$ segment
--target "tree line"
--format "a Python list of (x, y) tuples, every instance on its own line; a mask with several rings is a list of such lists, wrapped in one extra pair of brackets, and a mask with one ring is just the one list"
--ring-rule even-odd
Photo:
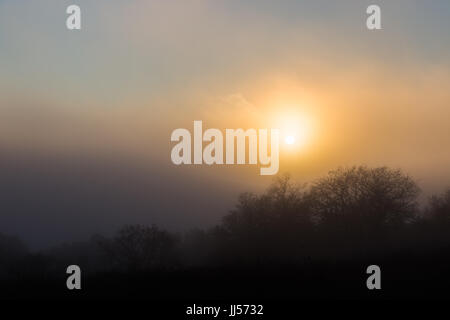
[[(67, 264), (76, 263), (84, 267), (85, 272), (145, 272), (151, 270), (180, 270), (186, 268), (205, 267), (212, 268), (258, 266), (266, 268), (272, 265), (302, 265), (317, 261), (330, 261), (369, 257), (385, 256), (399, 252), (418, 252), (450, 248), (450, 190), (431, 197), (425, 206), (419, 206), (418, 198), (421, 191), (414, 179), (400, 170), (384, 167), (372, 168), (360, 166), (335, 170), (309, 184), (297, 184), (287, 175), (277, 176), (262, 195), (249, 192), (240, 195), (234, 208), (215, 226), (208, 229), (195, 229), (182, 234), (169, 232), (156, 226), (134, 225), (124, 226), (111, 237), (95, 235), (88, 241), (63, 245), (37, 253), (30, 253), (25, 245), (16, 237), (0, 235), (0, 279), (23, 278), (28, 276), (48, 274)], [(28, 267), (31, 263), (34, 267), (32, 271)]]

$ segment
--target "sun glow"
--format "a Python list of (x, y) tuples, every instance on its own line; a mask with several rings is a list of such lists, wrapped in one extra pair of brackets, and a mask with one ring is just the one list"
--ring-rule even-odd
[(306, 147), (311, 141), (312, 137), (312, 122), (311, 118), (301, 113), (300, 108), (290, 108), (289, 110), (281, 111), (277, 111), (277, 115), (273, 117), (275, 123), (275, 127), (279, 128), (282, 138), (287, 146), (292, 149), (293, 148), (297, 149)]
[(295, 137), (291, 135), (289, 135), (285, 137), (285, 140), (286, 144), (291, 145), (293, 145), (295, 142)]

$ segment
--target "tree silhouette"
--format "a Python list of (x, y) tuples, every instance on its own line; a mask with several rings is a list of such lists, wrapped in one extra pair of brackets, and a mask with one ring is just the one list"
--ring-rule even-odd
[(441, 224), (446, 224), (444, 225), (450, 224), (450, 189), (446, 191), (446, 192), (439, 196), (432, 196), (429, 202), (429, 206), (427, 210), (427, 213), (431, 219), (435, 222)]
[(231, 210), (230, 214), (224, 217), (222, 225), (226, 231), (235, 234), (265, 232), (276, 229), (278, 231), (289, 229), (302, 227), (311, 222), (305, 199), (305, 194), (300, 187), (292, 182), (290, 175), (282, 175), (284, 176), (276, 177), (266, 192), (259, 196), (253, 193), (244, 193), (239, 196), (235, 209)]
[(293, 183), (289, 175), (277, 176), (264, 194), (258, 195), (251, 193), (244, 193), (239, 196), (237, 205), (228, 215), (223, 218), (222, 223), (216, 233), (229, 242), (225, 243), (230, 251), (225, 255), (238, 257), (239, 260), (277, 259), (295, 256), (292, 252), (299, 251), (313, 229), (313, 224), (306, 199), (306, 193), (302, 187)]
[(28, 249), (24, 243), (17, 237), (8, 235), (0, 234), (0, 279), (15, 270), (15, 263), (24, 257), (28, 254)]
[[(286, 293), (286, 284), (293, 284), (289, 297), (299, 294), (298, 287), (306, 288), (302, 295), (308, 295), (317, 288), (320, 296), (332, 281), (342, 280), (334, 293), (341, 297), (341, 289), (349, 283), (360, 283), (360, 266), (375, 261), (388, 267), (391, 275), (407, 272), (407, 277), (417, 279), (426, 274), (438, 275), (432, 280), (439, 285), (450, 264), (450, 190), (440, 195), (431, 197), (426, 208), (420, 211), (417, 204), (419, 189), (410, 177), (398, 170), (360, 166), (335, 170), (308, 186), (295, 184), (288, 175), (277, 176), (263, 194), (244, 193), (239, 196), (236, 206), (216, 226), (206, 229), (195, 229), (181, 237), (154, 226), (130, 225), (122, 228), (110, 238), (95, 235), (90, 241), (66, 244), (41, 253), (30, 253), (18, 238), (0, 235), (0, 280), (4, 295), (22, 296), (25, 291), (41, 296), (41, 288), (51, 291), (61, 287), (65, 274), (60, 272), (70, 263), (80, 264), (90, 286), (89, 292), (96, 292), (100, 295), (112, 293), (111, 287), (121, 294), (139, 292), (146, 297), (171, 297), (175, 294), (190, 296), (194, 290), (199, 294), (231, 295), (248, 290), (265, 295), (269, 292), (278, 295)], [(401, 287), (399, 292), (408, 293), (416, 287), (415, 282), (413, 287)], [(426, 271), (418, 273), (408, 266), (419, 265)], [(53, 289), (47, 285), (48, 279), (53, 279)], [(133, 282), (139, 289), (130, 291)], [(429, 295), (432, 290), (419, 290)], [(430, 287), (422, 282), (421, 289)], [(264, 291), (254, 288), (269, 288)], [(153, 290), (147, 290), (150, 283)], [(143, 280), (147, 285), (141, 286)]]
[(315, 216), (323, 223), (337, 225), (347, 224), (358, 225), (363, 228), (365, 232), (372, 230), (377, 231), (386, 226), (399, 226), (412, 218), (417, 211), (417, 198), (420, 190), (412, 178), (398, 170), (390, 169), (386, 167), (370, 168), (359, 166), (360, 167), (342, 168), (332, 171), (325, 177), (318, 180), (312, 187), (309, 195)]
[(104, 238), (97, 240), (100, 245), (106, 251), (113, 268), (125, 270), (132, 270), (139, 271), (158, 268), (172, 267), (176, 265), (176, 248), (177, 240), (168, 232), (160, 229), (153, 224), (151, 227), (138, 225), (129, 225), (120, 229), (112, 240)]

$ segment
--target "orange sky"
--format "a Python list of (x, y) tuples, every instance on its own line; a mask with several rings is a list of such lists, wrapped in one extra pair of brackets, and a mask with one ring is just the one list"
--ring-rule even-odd
[(428, 195), (450, 185), (450, 49), (450, 4), (446, 1), (381, 1), (383, 30), (370, 32), (365, 27), (365, 8), (374, 1), (326, 1), (282, 2), (260, 1), (257, 6), (239, 1), (214, 2), (210, 1), (166, 2), (79, 1), (83, 18), (82, 31), (69, 32), (64, 25), (66, 3), (46, 0), (37, 2), (2, 0), (0, 4), (0, 150), (2, 154), (16, 154), (32, 160), (34, 156), (100, 159), (106, 163), (120, 160), (124, 167), (143, 168), (150, 178), (155, 173), (174, 184), (189, 185), (193, 180), (217, 189), (216, 201), (224, 189), (228, 190), (230, 203), (238, 192), (263, 189), (272, 178), (260, 176), (257, 166), (212, 167), (174, 166), (170, 159), (170, 133), (178, 127), (192, 129), (193, 120), (202, 120), (205, 128), (270, 128), (298, 118), (299, 128), (308, 132), (301, 147), (281, 145), (280, 172), (291, 172), (298, 181), (309, 181), (337, 167), (362, 164), (400, 168), (414, 176)]

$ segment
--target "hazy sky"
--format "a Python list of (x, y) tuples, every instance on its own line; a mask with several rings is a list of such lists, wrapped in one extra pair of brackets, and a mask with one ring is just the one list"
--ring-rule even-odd
[[(261, 191), (270, 181), (271, 177), (261, 177), (257, 168), (252, 166), (210, 167), (174, 166), (170, 159), (170, 132), (183, 126), (191, 130), (193, 120), (203, 120), (205, 127), (228, 128), (271, 128), (293, 120), (307, 129), (302, 146), (282, 146), (279, 172), (291, 172), (297, 181), (309, 181), (339, 166), (366, 164), (372, 166), (386, 165), (401, 168), (416, 178), (427, 195), (450, 185), (450, 5), (449, 0), (347, 1), (130, 1), (106, 0), (50, 1), (0, 0), (0, 183), (2, 202), (0, 232), (19, 234), (35, 248), (59, 241), (79, 239), (95, 232), (108, 232), (125, 223), (155, 223), (176, 230), (213, 224), (231, 208), (239, 191)], [(82, 31), (70, 31), (65, 28), (66, 6), (77, 3), (82, 9)], [(382, 30), (368, 31), (365, 25), (368, 4), (379, 4), (382, 11)]]

